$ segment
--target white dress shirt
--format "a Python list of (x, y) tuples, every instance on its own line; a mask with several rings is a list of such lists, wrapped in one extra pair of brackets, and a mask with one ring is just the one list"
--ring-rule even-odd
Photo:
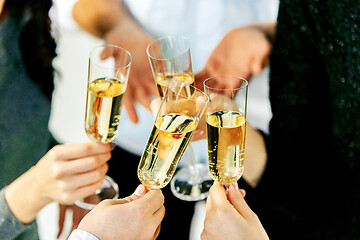
[(98, 238), (87, 232), (82, 230), (76, 229), (71, 233), (71, 234), (68, 239), (69, 240), (99, 240)]

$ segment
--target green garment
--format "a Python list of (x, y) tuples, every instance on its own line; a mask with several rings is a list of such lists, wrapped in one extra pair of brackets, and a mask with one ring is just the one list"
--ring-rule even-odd
[[(28, 18), (24, 17), (22, 19), (16, 18), (10, 15), (0, 25), (0, 162), (1, 166), (0, 175), (0, 189), (9, 184), (32, 166), (35, 165), (48, 150), (52, 138), (48, 128), (48, 123), (50, 112), (50, 103), (37, 84), (32, 81), (27, 74), (19, 47), (19, 38), (20, 30), (24, 22)], [(16, 238), (29, 240), (38, 239), (36, 225), (34, 223), (34, 227), (24, 233), (22, 237)]]

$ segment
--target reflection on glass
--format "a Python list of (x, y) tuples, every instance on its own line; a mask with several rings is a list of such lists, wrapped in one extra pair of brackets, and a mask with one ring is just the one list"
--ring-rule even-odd
[[(208, 102), (208, 97), (202, 92), (192, 86), (187, 86), (181, 87), (175, 83), (168, 86), (165, 92), (157, 115), (154, 122), (154, 125), (141, 158), (138, 169), (138, 176), (143, 185), (150, 189), (156, 189), (161, 188), (167, 185), (171, 179), (184, 152), (187, 147)], [(191, 94), (187, 94), (190, 90)]]
[[(88, 71), (87, 94), (85, 118), (85, 131), (88, 137), (93, 141), (104, 143), (109, 143), (114, 139), (117, 132), (121, 109), (123, 105), (123, 100), (126, 89), (132, 59), (130, 53), (124, 49), (113, 45), (103, 45), (93, 48), (90, 53)], [(75, 204), (82, 208), (90, 210), (94, 208), (101, 200), (117, 198), (119, 194), (118, 185), (109, 176), (105, 176), (103, 184), (101, 188), (97, 190), (94, 194), (82, 200), (76, 201)]]
[[(226, 185), (233, 183), (239, 180), (242, 175), (244, 170), (246, 119), (247, 93), (247, 80), (235, 77), (228, 76), (224, 77), (216, 77), (207, 79), (204, 83), (204, 89), (210, 98), (210, 102), (206, 112), (208, 150), (209, 168), (212, 178)], [(220, 83), (226, 83), (225, 85)]]

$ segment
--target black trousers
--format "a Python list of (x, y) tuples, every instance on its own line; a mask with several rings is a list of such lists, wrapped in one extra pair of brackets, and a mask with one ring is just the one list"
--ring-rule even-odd
[[(166, 213), (161, 225), (161, 229), (159, 237), (156, 239), (189, 239), (189, 236), (191, 221), (194, 211), (194, 202), (183, 201), (175, 197), (170, 190), (170, 184), (162, 189), (163, 194), (165, 197), (165, 203)], [(112, 157), (109, 161), (109, 170), (107, 174), (115, 180), (119, 184), (120, 198), (122, 198), (131, 195), (140, 183), (140, 182), (137, 176), (137, 168), (139, 163), (140, 157), (129, 152), (117, 146), (112, 153)]]

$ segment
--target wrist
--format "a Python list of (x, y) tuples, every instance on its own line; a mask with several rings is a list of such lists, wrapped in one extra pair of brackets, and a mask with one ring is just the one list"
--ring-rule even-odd
[(34, 167), (33, 167), (13, 182), (6, 188), (5, 193), (5, 198), (8, 205), (14, 216), (23, 224), (27, 224), (35, 220), (37, 213), (46, 205), (52, 201), (50, 199), (42, 196), (41, 193), (40, 187), (35, 179), (36, 175)]

